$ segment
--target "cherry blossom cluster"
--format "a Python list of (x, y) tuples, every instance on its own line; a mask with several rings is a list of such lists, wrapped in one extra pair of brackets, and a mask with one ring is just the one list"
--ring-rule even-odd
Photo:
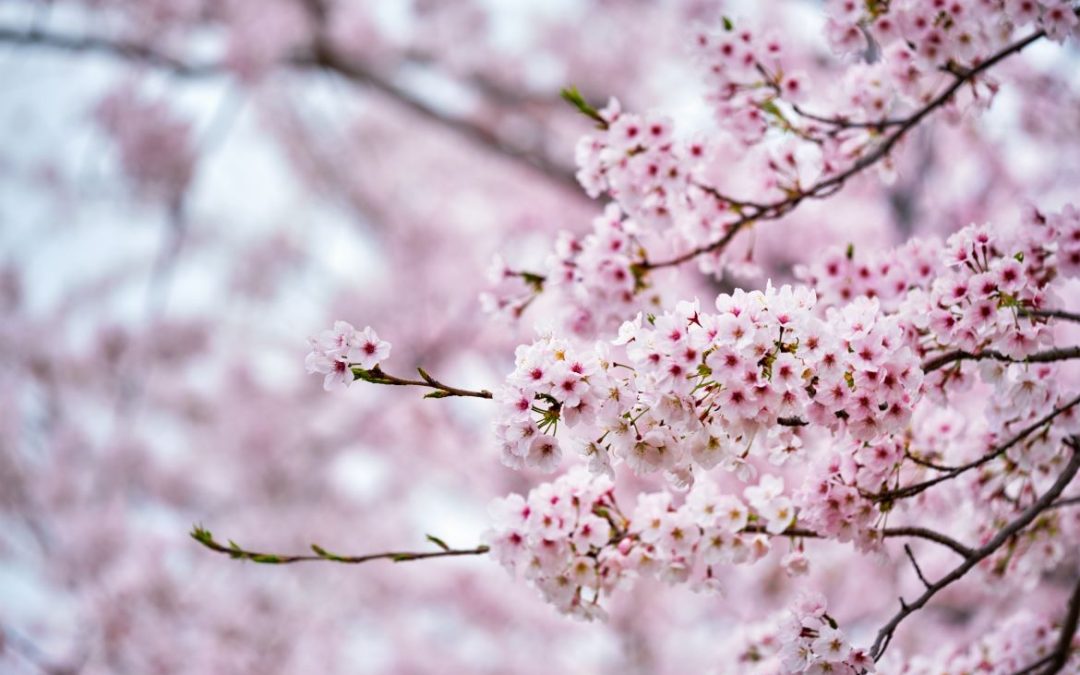
[(495, 436), (502, 450), (503, 463), (513, 468), (532, 467), (549, 473), (558, 468), (562, 455), (559, 442), (555, 435), (560, 420), (567, 426), (575, 426), (585, 417), (590, 417), (608, 393), (603, 384), (605, 374), (600, 360), (595, 352), (574, 349), (568, 341), (545, 334), (532, 344), (519, 346), (516, 351), (515, 370), (495, 396), (499, 411), (495, 424)]
[(820, 535), (843, 542), (853, 541), (858, 549), (866, 551), (877, 548), (882, 543), (877, 528), (882, 514), (876, 503), (864, 495), (875, 493), (883, 489), (905, 457), (904, 437), (891, 436), (868, 443), (856, 442), (849, 439), (840, 442), (831, 453), (821, 455), (816, 466), (811, 467), (804, 485), (796, 494), (800, 521)]
[(734, 495), (723, 494), (711, 480), (703, 479), (696, 482), (681, 506), (674, 507), (670, 491), (640, 495), (628, 526), (630, 544), (622, 547), (633, 568), (640, 572), (648, 572), (669, 583), (688, 583), (696, 590), (721, 590), (722, 565), (754, 563), (771, 551), (769, 536), (783, 533), (794, 521), (794, 506), (782, 493), (783, 483), (778, 477), (766, 476), (759, 485), (745, 488), (746, 502)]
[(548, 259), (544, 275), (516, 272), (497, 258), (488, 275), (494, 285), (480, 297), (486, 312), (517, 318), (539, 292), (549, 290), (556, 293), (563, 312), (563, 322), (566, 328), (576, 335), (587, 336), (614, 330), (628, 316), (632, 316), (643, 303), (638, 293), (644, 289), (643, 272), (640, 268), (642, 250), (637, 238), (639, 230), (633, 221), (625, 218), (616, 204), (609, 204), (602, 215), (594, 220), (592, 234), (579, 238), (568, 232), (562, 232), (557, 239), (554, 252)]
[(815, 294), (805, 288), (767, 286), (767, 290), (718, 296), (715, 314), (704, 313), (696, 302), (680, 302), (675, 311), (623, 323), (613, 349), (600, 344), (589, 354), (578, 354), (564, 341), (548, 336), (519, 349), (516, 368), (508, 379), (497, 427), (511, 457), (524, 457), (538, 427), (553, 426), (562, 419), (587, 441), (586, 452), (594, 466), (603, 469), (615, 458), (641, 474), (663, 469), (679, 484), (693, 481), (692, 464), (707, 470), (719, 464), (747, 475), (746, 457), (757, 437), (764, 439), (776, 464), (801, 443), (791, 428), (811, 423), (867, 441), (903, 428), (919, 395), (922, 371), (903, 338), (897, 319), (882, 314), (876, 302), (862, 298), (841, 309), (830, 308), (824, 321), (814, 315)]
[(828, 4), (829, 17), (826, 34), (833, 48), (842, 53), (861, 52), (871, 47), (870, 40), (885, 52), (901, 44), (910, 51), (916, 62), (931, 65), (950, 61), (958, 64), (969, 65), (985, 57), (1007, 40), (1015, 28), (1034, 27), (1044, 31), (1053, 40), (1061, 42), (1074, 33), (1079, 21), (1075, 13), (1076, 3), (1071, 0), (990, 0), (979, 2), (956, 0), (909, 0), (898, 2), (860, 2), (853, 0), (830, 0)]
[(338, 320), (334, 323), (333, 328), (309, 338), (311, 350), (305, 360), (305, 366), (308, 373), (324, 374), (324, 388), (328, 391), (346, 389), (355, 379), (354, 366), (366, 371), (372, 369), (390, 357), (391, 343), (380, 340), (370, 326), (358, 331), (350, 323)]
[[(909, 0), (902, 2), (858, 2), (854, 0), (831, 0), (828, 4), (827, 38), (835, 51), (842, 54), (870, 53), (878, 55), (876, 62), (850, 69), (845, 84), (847, 109), (857, 111), (854, 115), (844, 112), (843, 121), (870, 122), (884, 119), (905, 105), (921, 105), (931, 98), (949, 78), (976, 66), (1013, 40), (1016, 30), (1031, 26), (1043, 30), (1053, 40), (1060, 42), (1075, 31), (1078, 20), (1075, 13), (1075, 3), (1068, 0), (1037, 2), (1033, 0), (1016, 0), (977, 2), (938, 0)], [(970, 104), (983, 107), (988, 105), (997, 89), (997, 83), (984, 77), (975, 81), (974, 86), (963, 93)], [(844, 132), (854, 143), (864, 132), (847, 128)]]
[(926, 239), (914, 238), (898, 248), (889, 251), (865, 253), (852, 246), (830, 248), (812, 263), (795, 265), (795, 277), (815, 289), (820, 307), (844, 305), (861, 296), (878, 300), (883, 310), (892, 312), (897, 310), (911, 288), (927, 288), (944, 267), (941, 252), (941, 242), (935, 238)]
[(761, 35), (741, 25), (737, 26), (727, 19), (722, 29), (713, 31), (700, 31), (694, 35), (694, 51), (706, 74), (709, 90), (709, 100), (713, 103), (717, 118), (728, 132), (747, 145), (758, 143), (772, 125), (791, 130), (782, 112), (776, 108), (774, 101), (781, 97), (796, 102), (803, 100), (809, 89), (806, 73), (791, 65), (792, 59), (786, 58), (782, 37), (774, 34)]
[(865, 649), (853, 647), (832, 617), (827, 612), (827, 604), (824, 597), (816, 593), (804, 593), (785, 610), (768, 621), (740, 629), (736, 656), (725, 659), (721, 673), (782, 673), (786, 675), (837, 673), (852, 675), (876, 671), (874, 661)]
[(657, 115), (640, 115), (623, 112), (617, 100), (612, 99), (608, 106), (597, 112), (603, 122), (601, 129), (596, 135), (586, 135), (579, 140), (575, 154), (578, 167), (577, 177), (587, 194), (594, 198), (606, 193), (617, 202), (627, 214), (645, 224), (658, 222), (666, 225), (670, 215), (673, 197), (678, 196), (685, 187), (685, 168), (695, 156), (701, 156), (705, 149), (699, 145), (684, 146), (673, 138), (673, 120)]
[[(643, 261), (649, 253), (659, 255), (688, 246), (698, 246), (715, 241), (727, 233), (739, 216), (739, 206), (718, 193), (710, 185), (711, 166), (723, 158), (726, 164), (734, 160), (734, 152), (723, 143), (697, 136), (681, 139), (674, 135), (673, 123), (669, 118), (653, 114), (641, 115), (622, 111), (618, 101), (612, 100), (606, 108), (595, 113), (603, 122), (599, 131), (581, 138), (576, 148), (577, 178), (590, 197), (608, 196), (639, 226), (637, 237), (642, 249), (633, 259)], [(701, 256), (697, 263), (706, 273), (720, 273), (721, 266), (717, 256)], [(788, 160), (796, 162), (782, 151), (772, 168), (781, 171), (789, 170)], [(775, 187), (779, 182), (769, 177), (753, 187)]]
[(592, 476), (583, 470), (570, 471), (553, 482), (543, 484), (532, 490), (527, 498), (514, 494), (494, 501), (489, 508), (493, 526), (485, 535), (492, 556), (512, 573), (520, 573), (538, 588), (546, 600), (564, 612), (585, 619), (605, 616), (599, 604), (602, 592), (611, 592), (623, 572), (611, 559), (620, 555), (616, 551), (616, 530), (622, 519), (615, 504), (613, 483), (605, 477)]
[[(1055, 214), (1044, 214), (1034, 208), (1028, 208), (1019, 226), (1012, 229), (973, 224), (955, 233), (943, 245), (935, 239), (913, 239), (891, 252), (864, 256), (850, 248), (831, 248), (819, 262), (796, 268), (796, 275), (814, 288), (823, 307), (838, 306), (860, 297), (877, 299), (884, 309), (898, 313), (913, 348), (922, 355), (956, 349), (974, 353), (992, 349), (1017, 360), (1046, 345), (1052, 339), (1045, 320), (1030, 312), (1045, 309), (1056, 299), (1047, 293), (1048, 285), (1057, 278), (1076, 276), (1080, 270), (1080, 211), (1070, 204)], [(936, 377), (949, 378), (956, 374), (946, 371)]]
[[(615, 590), (621, 580), (650, 575), (670, 583), (689, 583), (694, 590), (720, 590), (724, 565), (756, 563), (771, 551), (769, 536), (783, 534), (795, 521), (794, 503), (782, 494), (784, 481), (774, 476), (764, 476), (759, 484), (744, 489), (745, 501), (734, 495), (722, 493), (710, 479), (699, 480), (677, 508), (670, 492), (642, 493), (628, 519), (616, 504), (612, 480), (605, 476), (594, 476), (579, 466), (554, 481), (533, 489), (526, 498), (516, 494), (495, 501), (490, 508), (492, 527), (486, 535), (492, 556), (512, 572), (521, 573), (540, 590), (544, 598), (562, 611), (586, 619), (603, 616), (600, 597)], [(805, 572), (805, 559), (795, 550), (784, 561), (791, 573)]]

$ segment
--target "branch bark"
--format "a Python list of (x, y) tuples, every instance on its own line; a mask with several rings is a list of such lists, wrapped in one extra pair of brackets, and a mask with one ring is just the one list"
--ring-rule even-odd
[(1071, 456), (1065, 468), (1050, 488), (1034, 503), (1019, 516), (1001, 530), (985, 545), (973, 551), (962, 563), (941, 579), (929, 587), (912, 604), (901, 600), (901, 609), (880, 629), (870, 650), (872, 656), (877, 662), (884, 653), (896, 630), (903, 620), (926, 605), (937, 593), (963, 577), (981, 561), (994, 553), (1007, 541), (1025, 528), (1050, 506), (1049, 505), (1060, 495), (1080, 470), (1080, 452), (1076, 447), (1080, 440), (1070, 439)]
[(437, 545), (440, 550), (424, 552), (387, 552), (359, 555), (339, 555), (330, 553), (316, 545), (312, 545), (312, 554), (286, 555), (253, 551), (241, 547), (230, 540), (227, 546), (216, 541), (211, 533), (200, 526), (195, 526), (190, 534), (191, 537), (209, 550), (228, 555), (234, 559), (251, 561), (256, 563), (277, 565), (316, 561), (326, 561), (347, 564), (360, 564), (377, 560), (390, 560), (394, 562), (403, 562), (433, 558), (482, 555), (489, 551), (489, 547), (483, 545), (470, 549), (453, 549), (438, 539), (429, 535), (428, 539)]
[[(479, 123), (444, 113), (393, 81), (392, 77), (375, 70), (357, 60), (346, 57), (320, 40), (308, 51), (296, 54), (287, 63), (295, 67), (332, 72), (356, 84), (367, 86), (421, 117), (458, 134), (472, 142), (529, 170), (560, 186), (583, 200), (588, 199), (581, 191), (572, 168), (561, 164), (547, 157), (502, 139), (494, 131)], [(219, 63), (189, 63), (141, 43), (90, 36), (79, 37), (38, 30), (18, 31), (0, 26), (0, 43), (78, 53), (95, 53), (166, 71), (184, 78), (200, 78), (226, 75), (229, 69)]]

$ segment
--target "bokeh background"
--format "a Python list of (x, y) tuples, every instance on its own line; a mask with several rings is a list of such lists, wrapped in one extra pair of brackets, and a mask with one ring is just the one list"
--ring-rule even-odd
[[(523, 269), (542, 267), (559, 230), (584, 233), (602, 209), (575, 184), (572, 150), (590, 124), (559, 100), (558, 89), (571, 83), (598, 104), (615, 95), (626, 109), (669, 113), (684, 133), (709, 133), (715, 123), (687, 43), (693, 27), (737, 15), (777, 30), (823, 82), (841, 67), (823, 39), (820, 2), (686, 0), (3, 0), (0, 4), (0, 673), (700, 672), (731, 657), (724, 641), (789, 600), (795, 590), (775, 565), (742, 570), (726, 581), (724, 599), (643, 582), (616, 597), (608, 623), (583, 623), (561, 616), (487, 558), (339, 567), (323, 564), (271, 567), (234, 562), (204, 550), (187, 536), (194, 523), (255, 549), (303, 552), (313, 541), (340, 553), (424, 549), (427, 532), (463, 548), (479, 543), (489, 500), (543, 480), (500, 466), (485, 401), (423, 400), (415, 391), (359, 386), (331, 395), (302, 370), (307, 338), (339, 319), (373, 327), (392, 344), (395, 373), (421, 364), (439, 379), (468, 387), (491, 387), (512, 369), (514, 345), (532, 338), (534, 325), (558, 320), (559, 307), (539, 300), (517, 325), (483, 314), (479, 302), (495, 254)], [(987, 115), (928, 123), (897, 155), (890, 175), (861, 178), (828, 202), (813, 204), (739, 242), (750, 263), (716, 280), (687, 269), (663, 281), (671, 296), (709, 298), (721, 290), (792, 278), (792, 264), (835, 243), (884, 248), (918, 234), (944, 234), (972, 222), (1014, 218), (1026, 200), (1056, 208), (1080, 185), (1080, 70), (1074, 49), (1041, 43), (1001, 67), (1002, 90)], [(812, 576), (856, 639), (871, 633), (878, 614), (894, 602), (894, 569), (843, 546), (822, 544)], [(905, 635), (907, 647), (933, 646), (936, 632), (975, 633), (966, 606), (1015, 600), (963, 587), (944, 595), (927, 631)]]

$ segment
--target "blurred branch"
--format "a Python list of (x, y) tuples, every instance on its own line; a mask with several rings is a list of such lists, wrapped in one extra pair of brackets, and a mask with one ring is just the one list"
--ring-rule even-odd
[(1021, 309), (1020, 312), (1022, 316), (1031, 316), (1045, 318), (1055, 318), (1072, 322), (1080, 323), (1080, 314), (1075, 313), (1062, 310), (1057, 310), (1047, 309), (1043, 310), (1035, 309)]
[(0, 42), (23, 46), (78, 53), (95, 53), (121, 59), (164, 70), (183, 77), (206, 77), (222, 74), (225, 70), (217, 64), (188, 64), (181, 60), (165, 54), (145, 45), (129, 41), (107, 39), (91, 36), (71, 36), (39, 30), (35, 28), (28, 31), (18, 31), (5, 27), (0, 27)]
[(419, 552), (388, 552), (360, 555), (339, 555), (331, 553), (315, 544), (310, 545), (314, 554), (287, 555), (259, 552), (247, 550), (230, 540), (227, 546), (215, 540), (211, 532), (199, 526), (195, 526), (189, 535), (205, 547), (216, 552), (228, 555), (233, 559), (250, 561), (262, 564), (288, 564), (312, 561), (326, 561), (347, 564), (358, 564), (383, 559), (395, 562), (404, 562), (432, 558), (478, 555), (486, 554), (490, 548), (482, 545), (472, 549), (453, 549), (436, 537), (428, 535), (427, 539), (438, 547), (439, 551)]
[(317, 43), (312, 53), (298, 56), (293, 60), (297, 65), (318, 67), (337, 74), (353, 82), (366, 85), (390, 98), (419, 116), (443, 126), (484, 147), (502, 156), (510, 159), (585, 198), (571, 168), (562, 165), (540, 154), (535, 153), (504, 140), (490, 128), (461, 117), (451, 116), (423, 101), (388, 77), (358, 61), (347, 58), (325, 43)]
[[(396, 83), (391, 76), (378, 72), (358, 60), (350, 59), (320, 39), (309, 51), (292, 56), (288, 63), (296, 67), (333, 72), (350, 81), (367, 86), (428, 121), (457, 133), (470, 141), (541, 175), (546, 179), (586, 199), (577, 182), (572, 167), (565, 166), (541, 154), (507, 141), (485, 125), (462, 117), (451, 115), (424, 101), (406, 88)], [(224, 65), (216, 63), (191, 64), (140, 43), (89, 36), (79, 37), (38, 30), (20, 31), (0, 26), (0, 43), (78, 53), (96, 53), (164, 70), (183, 77), (195, 78), (226, 75), (229, 71)]]

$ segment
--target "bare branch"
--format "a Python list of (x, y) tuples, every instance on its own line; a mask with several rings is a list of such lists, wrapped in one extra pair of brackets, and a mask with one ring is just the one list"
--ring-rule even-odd
[[(375, 71), (359, 61), (348, 58), (323, 43), (318, 43), (311, 52), (297, 54), (287, 62), (293, 66), (331, 71), (355, 83), (368, 86), (422, 117), (459, 134), (473, 142), (516, 162), (558, 184), (585, 200), (571, 167), (564, 166), (544, 156), (506, 141), (484, 125), (440, 111), (395, 82), (388, 76)], [(89, 36), (79, 37), (37, 30), (19, 31), (0, 27), (0, 43), (78, 53), (96, 53), (167, 71), (177, 76), (193, 78), (226, 75), (229, 71), (224, 65), (217, 63), (190, 64), (141, 43)]]
[(973, 360), (994, 360), (1007, 363), (1044, 363), (1076, 359), (1080, 358), (1080, 345), (1049, 350), (1033, 354), (1022, 359), (1014, 359), (1000, 352), (992, 350), (986, 350), (976, 353), (961, 351), (950, 352), (933, 358), (923, 363), (921, 368), (926, 372), (931, 372), (954, 362)]
[(941, 476), (894, 490), (885, 491), (870, 496), (877, 501), (882, 501), (908, 498), (920, 493), (937, 484), (949, 480), (967, 471), (981, 466), (1003, 454), (1033, 433), (1052, 421), (1059, 415), (1080, 404), (1080, 395), (1067, 402), (1022, 430), (1006, 442), (996, 447), (978, 459), (950, 470)]
[(1070, 439), (1071, 456), (1065, 468), (1051, 487), (1023, 513), (1002, 529), (985, 545), (975, 550), (958, 566), (940, 580), (929, 587), (914, 602), (908, 603), (901, 600), (901, 609), (879, 631), (870, 651), (875, 661), (880, 659), (898, 626), (906, 618), (923, 607), (939, 592), (964, 576), (982, 560), (996, 552), (1005, 542), (1025, 528), (1041, 514), (1064, 490), (1080, 470), (1080, 453), (1075, 446), (1080, 442), (1076, 439)]
[(219, 64), (190, 64), (140, 43), (120, 40), (113, 40), (91, 36), (71, 36), (32, 29), (28, 31), (18, 31), (0, 26), (0, 42), (35, 48), (40, 48), (77, 53), (95, 53), (138, 63), (158, 69), (165, 70), (182, 77), (206, 77), (224, 74), (224, 70)]
[(918, 564), (910, 545), (904, 544), (903, 548), (913, 567), (918, 577), (927, 589), (932, 585), (927, 580)]
[[(967, 557), (973, 554), (973, 549), (944, 534), (921, 527), (894, 527), (881, 530), (882, 538), (910, 537), (923, 539), (937, 543), (946, 547), (963, 557)], [(795, 527), (788, 529), (776, 536), (781, 536), (791, 538), (824, 538), (819, 534), (811, 530)], [(768, 532), (763, 525), (749, 525), (740, 532), (764, 534)]]
[(489, 399), (494, 398), (489, 390), (468, 390), (446, 385), (433, 378), (421, 367), (416, 368), (423, 380), (412, 380), (398, 377), (385, 373), (377, 366), (369, 371), (356, 366), (351, 367), (355, 380), (362, 380), (370, 383), (397, 386), (416, 386), (434, 389), (424, 398), (471, 397)]
[(424, 552), (388, 552), (360, 555), (348, 555), (344, 556), (330, 553), (315, 544), (311, 546), (313, 554), (287, 555), (250, 551), (241, 547), (230, 540), (228, 547), (216, 541), (211, 533), (200, 526), (195, 526), (190, 534), (192, 538), (210, 550), (227, 555), (234, 559), (251, 561), (262, 564), (288, 564), (313, 561), (326, 561), (347, 564), (359, 564), (377, 560), (390, 560), (394, 562), (404, 562), (431, 558), (482, 555), (489, 551), (489, 547), (483, 545), (470, 549), (454, 549), (449, 547), (440, 540), (429, 535), (428, 539), (437, 545), (440, 550)]

